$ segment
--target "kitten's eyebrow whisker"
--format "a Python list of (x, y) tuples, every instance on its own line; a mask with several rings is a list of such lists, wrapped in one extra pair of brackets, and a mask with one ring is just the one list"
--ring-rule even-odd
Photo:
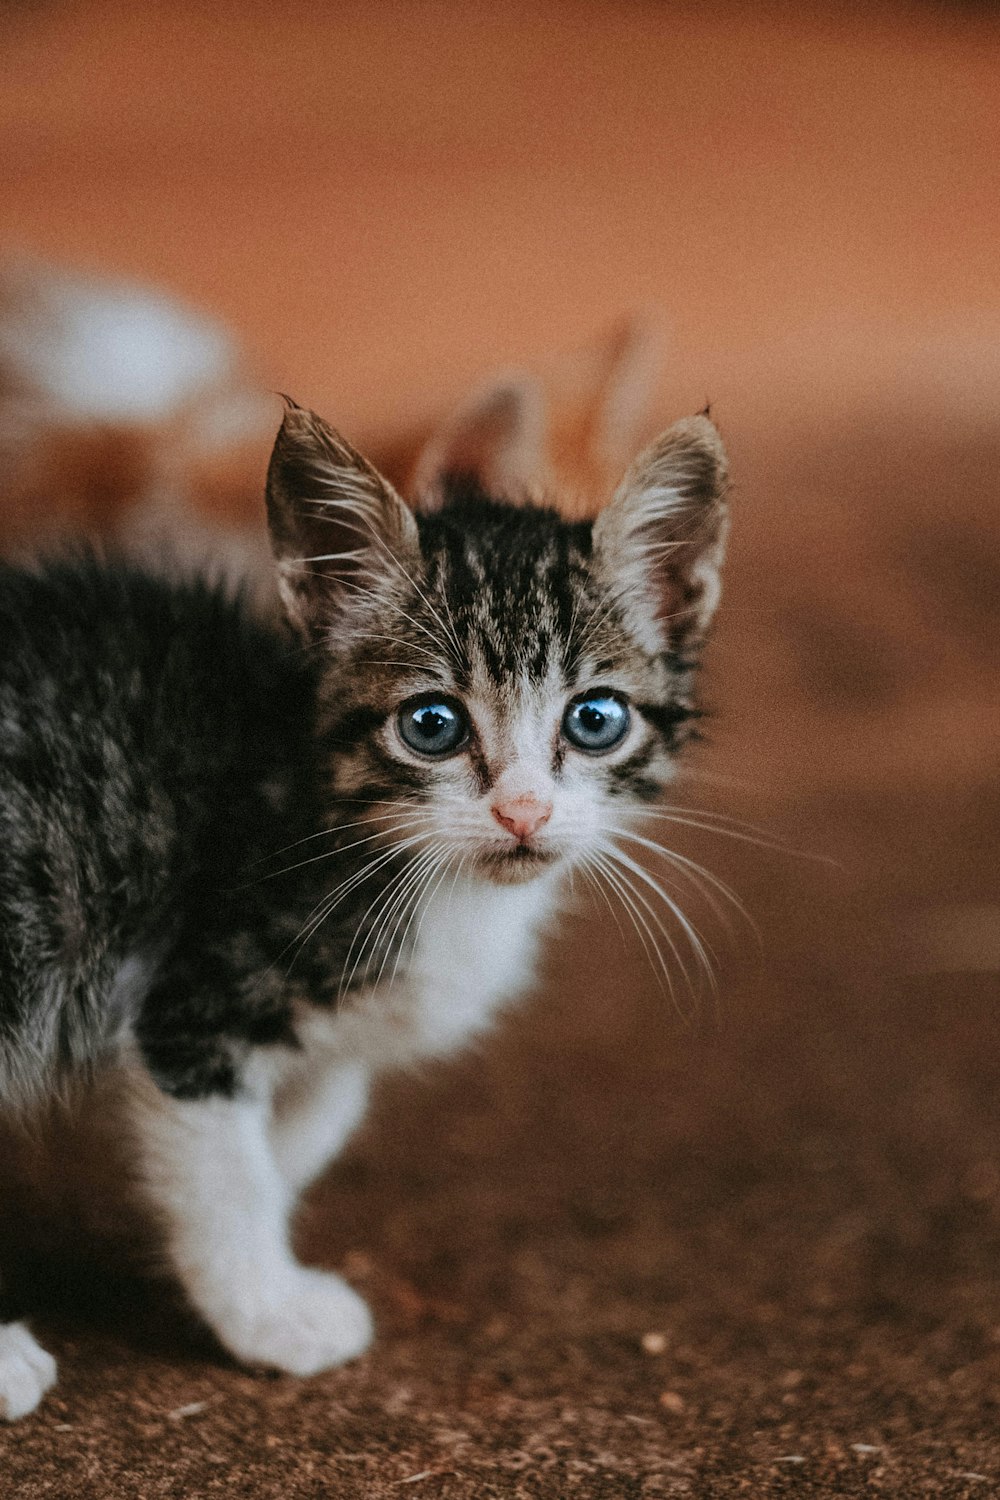
[[(407, 649), (421, 652), (436, 664), (440, 662), (440, 651), (433, 652), (418, 642), (406, 641), (405, 645)], [(399, 645), (399, 636), (382, 633), (376, 633), (365, 631), (366, 638), (372, 640), (380, 640), (389, 641)]]
[[(429, 669), (421, 663), (415, 663), (389, 659), (381, 659), (365, 658), (359, 662), (360, 665), (371, 666), (384, 666), (404, 668), (414, 673), (426, 673), (429, 677)], [(441, 686), (442, 691), (448, 691), (446, 680), (442, 675)]]
[(341, 585), (351, 588), (357, 593), (365, 596), (374, 601), (379, 608), (388, 607), (431, 640), (439, 654), (441, 649), (441, 643), (431, 630), (422, 622), (413, 617), (392, 598), (365, 587), (354, 580), (346, 579), (340, 579)]
[(367, 549), (353, 549), (344, 551), (294, 559), (295, 563), (305, 565), (323, 562), (353, 560), (367, 556)]
[[(445, 621), (398, 556), (388, 545), (374, 524), (365, 517), (372, 541), (381, 549), (394, 565), (407, 584), (411, 587), (437, 622), (456, 654), (456, 660), (460, 665), (464, 659), (464, 652), (453, 625)], [(431, 631), (410, 616), (397, 603), (396, 610), (411, 622), (414, 626), (423, 630), (440, 650), (440, 644)], [(341, 581), (351, 583), (350, 579)]]
[(465, 657), (461, 644), (452, 624), (445, 621), (401, 560), (385, 541), (383, 537), (373, 527), (373, 538), (395, 565), (404, 579), (414, 590), (440, 626), (445, 635), (450, 641), (456, 653), (456, 660), (460, 665)]

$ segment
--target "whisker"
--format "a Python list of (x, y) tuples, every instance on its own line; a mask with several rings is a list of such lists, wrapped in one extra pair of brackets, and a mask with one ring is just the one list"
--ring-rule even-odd
[(417, 827), (423, 822), (430, 822), (430, 814), (423, 816), (399, 820), (389, 828), (379, 829), (364, 837), (304, 859), (277, 871), (269, 872), (261, 877), (257, 883), (278, 878), (310, 864), (337, 857), (387, 835), (391, 835), (406, 828)]
[[(615, 868), (615, 874), (647, 914), (666, 943), (683, 976), (692, 999), (696, 998), (697, 992), (681, 953), (670, 932), (643, 892), (635, 887), (624, 870)], [(609, 849), (608, 853), (618, 853)]]
[[(255, 866), (318, 838), (333, 836), (348, 829), (366, 826), (372, 823), (391, 819), (395, 814), (388, 813), (338, 824), (320, 830), (273, 851), (253, 862)], [(410, 802), (400, 802), (394, 805), (416, 808), (421, 804), (414, 801)]]
[[(421, 643), (407, 640), (405, 644), (406, 649), (423, 653), (427, 657), (436, 664), (440, 664), (440, 650), (432, 652), (430, 648), (424, 647)], [(399, 637), (390, 634), (365, 631), (366, 639), (389, 641), (399, 645)]]
[(454, 878), (447, 899), (447, 907), (450, 912), (451, 903), (458, 881), (467, 858), (467, 854), (463, 853), (460, 857), (457, 865)]
[[(404, 866), (382, 891), (378, 893), (359, 921), (343, 964), (338, 996), (342, 996), (350, 986), (367, 949), (375, 956), (382, 933), (391, 912), (400, 898), (401, 891), (405, 894), (417, 876), (416, 871), (432, 856), (425, 850), (417, 854), (414, 860)], [(347, 968), (359, 936), (362, 940), (349, 974)], [(369, 916), (378, 907), (376, 914), (366, 931), (366, 926)]]
[(648, 963), (658, 985), (669, 997), (675, 1008), (679, 1010), (670, 973), (650, 927), (636, 903), (625, 889), (617, 871), (599, 855), (592, 858), (593, 868), (602, 875), (616, 895), (639, 938)]
[[(713, 992), (717, 994), (717, 985), (714, 972), (706, 945), (693, 925), (678, 905), (648, 871), (615, 846), (611, 845), (606, 851), (616, 863), (632, 874), (660, 897), (682, 928)], [(665, 929), (664, 934), (680, 963), (680, 957)], [(639, 892), (632, 888), (638, 899), (647, 904)], [(629, 884), (627, 876), (622, 876)]]
[(617, 910), (611, 901), (604, 887), (590, 867), (589, 857), (580, 862), (579, 868), (581, 873), (591, 886), (600, 894), (612, 917), (618, 930), (623, 946), (627, 947), (627, 940)]
[(432, 870), (423, 890), (418, 892), (400, 941), (392, 976), (394, 982), (400, 960), (415, 915), (420, 906), (421, 895), (427, 895), (414, 935), (413, 946), (417, 945), (425, 917), (431, 901), (448, 870), (450, 858), (450, 852), (444, 844), (439, 844), (439, 863), (441, 872), (432, 886), (430, 884), (436, 872), (437, 866)]
[(365, 587), (354, 579), (340, 579), (341, 585), (353, 589), (355, 593), (370, 598), (381, 608), (390, 608), (433, 642), (436, 652), (436, 659), (440, 660), (441, 643), (431, 630), (422, 622), (410, 615), (398, 602), (387, 595)]
[(711, 891), (717, 892), (743, 919), (762, 947), (762, 939), (760, 930), (744, 904), (735, 891), (722, 880), (706, 868), (690, 858), (622, 827), (607, 830), (615, 836), (627, 839), (657, 854), (677, 869), (679, 873), (685, 875), (704, 898), (727, 931), (730, 931), (726, 910), (715, 899)]
[(338, 886), (312, 910), (319, 915), (312, 914), (296, 939), (291, 940), (299, 943), (299, 951), (334, 910), (356, 886), (360, 885), (379, 869), (406, 850), (428, 836), (424, 832), (400, 841), (377, 855), (358, 871)]
[(786, 844), (754, 825), (710, 810), (667, 807), (657, 808), (642, 808), (641, 817), (655, 818), (723, 836), (761, 848), (828, 865), (836, 865), (837, 861), (827, 856), (801, 850)]

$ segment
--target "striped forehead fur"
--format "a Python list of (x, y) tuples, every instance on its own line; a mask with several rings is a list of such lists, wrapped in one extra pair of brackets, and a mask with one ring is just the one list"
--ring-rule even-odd
[[(350, 670), (332, 672), (327, 700), (331, 740), (353, 763), (342, 770), (354, 795), (420, 794), (434, 784), (436, 769), (402, 764), (382, 747), (375, 733), (388, 707), (424, 683), (467, 699), (489, 703), (497, 721), (513, 720), (529, 698), (558, 726), (566, 699), (579, 690), (626, 682), (654, 737), (625, 762), (612, 767), (593, 764), (591, 772), (608, 790), (646, 799), (657, 794), (669, 770), (663, 757), (677, 748), (684, 723), (693, 715), (689, 672), (665, 654), (649, 655), (628, 628), (616, 592), (604, 586), (594, 568), (591, 524), (563, 522), (553, 509), (495, 501), (467, 482), (457, 481), (440, 511), (417, 518), (420, 558), (407, 583), (394, 561), (386, 560), (380, 600), (355, 598), (359, 616), (349, 632), (333, 624), (327, 640), (335, 656), (345, 651)], [(491, 785), (492, 767), (473, 755), (472, 771), (483, 791)], [(382, 626), (373, 633), (371, 623), (380, 612)]]
[[(432, 506), (414, 513), (374, 468), (320, 419), (293, 407), (288, 414), (272, 460), (268, 496), (280, 580), (291, 619), (313, 639), (327, 663), (324, 699), (330, 744), (348, 756), (353, 787), (427, 786), (439, 771), (399, 757), (385, 731), (386, 718), (412, 694), (438, 690), (479, 708), (497, 726), (535, 712), (552, 725), (554, 746), (566, 702), (574, 693), (602, 688), (626, 695), (666, 754), (680, 743), (680, 725), (693, 715), (692, 684), (697, 650), (717, 595), (722, 539), (724, 456), (714, 428), (702, 417), (677, 424), (634, 463), (607, 508), (594, 520), (566, 520), (553, 505), (491, 496), (472, 475), (440, 474)], [(647, 742), (636, 750), (651, 775), (655, 749)], [(591, 775), (610, 777), (595, 761)], [(474, 767), (482, 784), (490, 767)]]

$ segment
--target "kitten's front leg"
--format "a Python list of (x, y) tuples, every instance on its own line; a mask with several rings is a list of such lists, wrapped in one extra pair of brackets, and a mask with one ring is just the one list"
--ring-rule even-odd
[(275, 1101), (271, 1126), (271, 1138), (279, 1169), (290, 1191), (296, 1195), (309, 1185), (338, 1154), (361, 1120), (368, 1102), (369, 1078), (367, 1069), (359, 1063), (333, 1062), (321, 1051), (314, 1061), (303, 1065), (279, 1091)]
[(300, 1265), (292, 1254), (287, 1230), (291, 1196), (275, 1160), (268, 1133), (269, 1109), (266, 1100), (249, 1096), (178, 1100), (162, 1093), (143, 1068), (137, 1076), (131, 1108), (147, 1195), (163, 1226), (169, 1260), (190, 1301), (221, 1342), (240, 1361), (306, 1376), (362, 1354), (372, 1338), (371, 1315), (362, 1299), (338, 1276)]

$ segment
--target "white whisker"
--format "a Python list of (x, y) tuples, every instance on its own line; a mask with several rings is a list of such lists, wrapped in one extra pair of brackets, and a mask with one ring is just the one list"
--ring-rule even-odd
[[(395, 815), (388, 813), (334, 825), (317, 831), (278, 849), (254, 862), (257, 865), (310, 841), (324, 837), (331, 837), (348, 829), (367, 826), (375, 822), (391, 820)], [(417, 809), (419, 805), (417, 802), (400, 802), (396, 805)], [(334, 800), (356, 800), (354, 799), (330, 799)]]
[(713, 891), (718, 893), (743, 919), (758, 941), (762, 942), (760, 931), (744, 904), (733, 889), (704, 867), (688, 857), (627, 829), (615, 828), (609, 830), (614, 836), (627, 839), (659, 855), (689, 880), (704, 898), (727, 931), (731, 933), (725, 908), (716, 901)]
[(681, 963), (693, 997), (697, 994), (673, 941), (648, 902), (622, 872), (629, 871), (664, 902), (684, 932), (693, 953), (713, 992), (718, 992), (714, 971), (706, 945), (693, 925), (678, 905), (648, 871), (614, 845), (609, 845), (606, 851), (615, 862), (623, 868), (619, 872), (637, 898), (649, 912), (666, 939), (679, 963)]
[[(392, 976), (395, 979), (402, 953), (415, 915), (420, 906), (421, 895), (427, 895), (414, 935), (413, 944), (417, 945), (425, 916), (434, 895), (448, 870), (450, 858), (450, 854), (446, 846), (439, 844), (439, 863), (440, 873), (434, 881), (434, 876), (438, 867), (433, 868), (428, 879), (424, 884), (423, 890), (419, 891), (402, 935), (397, 953)], [(429, 884), (433, 879), (434, 885)]]
[(425, 815), (398, 820), (388, 829), (383, 828), (345, 845), (338, 845), (334, 848), (297, 862), (278, 871), (272, 872), (260, 877), (261, 881), (274, 879), (310, 864), (337, 857), (380, 838), (388, 836), (404, 829), (419, 826), (421, 822), (429, 822), (429, 813)]
[[(376, 856), (339, 886), (319, 903), (318, 915), (311, 915), (295, 941), (302, 947), (352, 890), (401, 853), (427, 837), (425, 832), (400, 841)], [(318, 912), (315, 906), (312, 913)]]
[(602, 875), (616, 895), (638, 936), (651, 970), (660, 988), (664, 990), (678, 1010), (673, 984), (668, 968), (651, 929), (638, 905), (626, 889), (619, 873), (599, 854), (592, 857), (592, 867)]
[[(338, 994), (342, 996), (350, 986), (367, 948), (374, 959), (382, 932), (396, 901), (400, 900), (400, 889), (405, 893), (416, 877), (415, 873), (431, 855), (425, 850), (418, 853), (414, 860), (404, 866), (376, 896), (357, 923), (355, 932), (344, 960)], [(361, 942), (353, 965), (348, 973), (348, 966), (359, 937)], [(366, 929), (368, 918), (374, 910), (376, 915)]]

